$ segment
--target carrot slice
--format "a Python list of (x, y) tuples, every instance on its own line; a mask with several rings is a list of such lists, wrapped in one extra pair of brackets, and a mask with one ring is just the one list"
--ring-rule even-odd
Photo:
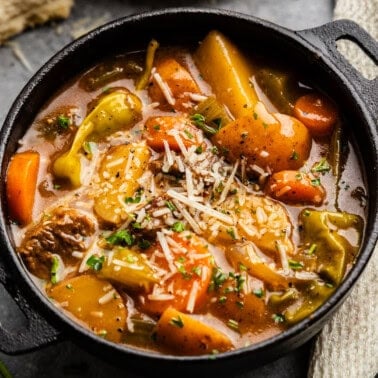
[(295, 203), (302, 203), (320, 205), (323, 201), (326, 194), (325, 190), (321, 184), (319, 178), (313, 177), (301, 172), (287, 170), (278, 172), (272, 175), (267, 184), (266, 191), (270, 196), (284, 202)]
[(185, 117), (169, 116), (161, 116), (157, 117), (151, 117), (147, 120), (145, 125), (147, 145), (156, 151), (164, 151), (165, 147), (164, 144), (164, 140), (169, 144), (170, 149), (175, 151), (180, 152), (181, 150), (176, 137), (170, 132), (176, 130), (185, 147), (188, 148), (194, 145), (198, 146), (200, 145), (199, 138), (199, 130), (193, 125), (189, 119)]
[(142, 310), (154, 315), (159, 315), (165, 311), (168, 307), (173, 307), (180, 311), (192, 312), (206, 302), (207, 296), (207, 290), (210, 282), (212, 271), (212, 259), (205, 242), (193, 235), (190, 240), (184, 239), (177, 233), (171, 236), (177, 247), (170, 247), (173, 251), (170, 263), (166, 258), (167, 254), (163, 250), (159, 244), (151, 249), (151, 253), (157, 253), (155, 259), (155, 265), (161, 270), (167, 271), (167, 275), (163, 277), (160, 283), (155, 285), (152, 291), (142, 294), (141, 304)]
[(309, 130), (313, 136), (325, 136), (330, 135), (338, 118), (338, 114), (336, 106), (326, 97), (315, 93), (309, 94), (300, 97), (296, 102), (294, 108), (294, 114)]
[(28, 224), (32, 219), (32, 214), (40, 159), (40, 156), (38, 152), (30, 151), (18, 153), (13, 156), (8, 167), (6, 183), (6, 189), (9, 211), (12, 218), (22, 224)]
[[(160, 109), (169, 111), (171, 110), (187, 112), (191, 105), (191, 94), (200, 94), (200, 89), (187, 69), (184, 67), (174, 59), (168, 58), (156, 64), (156, 74), (158, 74), (159, 84), (155, 75), (149, 89), (149, 94), (153, 102), (158, 102)], [(163, 93), (161, 86), (165, 87), (166, 94)]]

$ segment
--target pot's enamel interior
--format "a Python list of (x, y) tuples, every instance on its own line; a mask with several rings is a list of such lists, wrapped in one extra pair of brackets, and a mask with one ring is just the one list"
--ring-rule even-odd
[[(94, 32), (69, 46), (50, 61), (32, 80), (20, 95), (5, 123), (2, 133), (7, 146), (1, 146), (3, 178), (10, 157), (17, 147), (17, 141), (24, 133), (40, 108), (57, 89), (70, 78), (107, 56), (128, 51), (143, 49), (152, 36), (156, 38), (163, 44), (194, 42), (202, 39), (209, 29), (220, 29), (247, 51), (250, 45), (262, 51), (267, 48), (277, 50), (277, 57), (286, 56), (289, 48), (294, 62), (300, 67), (305, 65), (307, 74), (317, 78), (323, 88), (332, 95), (337, 96), (338, 102), (344, 109), (350, 125), (358, 125), (359, 129), (353, 135), (357, 145), (364, 147), (361, 159), (365, 167), (370, 167), (374, 161), (374, 167), (367, 176), (370, 204), (364, 244), (355, 267), (345, 280), (335, 295), (312, 316), (276, 337), (255, 345), (219, 356), (217, 360), (222, 360), (227, 366), (232, 367), (235, 356), (251, 364), (273, 358), (282, 353), (282, 347), (287, 351), (303, 343), (317, 332), (327, 316), (333, 312), (360, 273), (370, 254), (376, 237), (376, 164), (377, 160), (376, 147), (376, 133), (365, 112), (360, 98), (355, 94), (348, 83), (343, 81), (333, 70), (326, 58), (321, 57), (308, 44), (293, 33), (250, 18), (225, 12), (171, 11), (117, 21)], [(24, 286), (32, 302), (37, 304), (42, 313), (61, 327), (74, 333), (78, 342), (88, 347), (92, 343), (92, 351), (99, 346), (107, 357), (116, 359), (119, 355), (130, 354), (134, 356), (134, 363), (136, 366), (140, 358), (149, 357), (153, 360), (168, 363), (173, 360), (177, 362), (187, 362), (194, 366), (204, 360), (212, 364), (207, 357), (180, 357), (158, 356), (145, 352), (135, 351), (100, 340), (58, 312), (54, 308), (36, 289), (10, 246), (8, 236), (3, 235), (10, 253), (7, 257), (16, 268)], [(126, 44), (120, 44), (119, 40), (127, 40), (130, 34), (139, 38)], [(188, 32), (190, 21), (195, 16), (196, 30)], [(6, 222), (4, 194), (2, 200), (3, 210), (2, 227)], [(368, 140), (371, 144), (365, 149)], [(177, 35), (181, 37), (178, 42)]]

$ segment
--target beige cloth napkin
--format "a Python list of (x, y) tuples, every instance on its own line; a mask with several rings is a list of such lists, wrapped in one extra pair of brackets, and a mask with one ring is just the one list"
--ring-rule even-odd
[[(373, 378), (378, 372), (378, 246), (377, 246), (371, 260), (359, 281), (346, 301), (335, 315), (326, 325), (316, 341), (308, 376), (312, 378)], [(370, 33), (374, 38), (378, 40), (378, 0), (337, 0), (334, 15), (335, 19), (348, 18), (358, 23)], [(378, 75), (378, 67), (367, 60), (365, 55), (358, 49), (340, 40), (338, 47), (349, 60), (370, 80)]]

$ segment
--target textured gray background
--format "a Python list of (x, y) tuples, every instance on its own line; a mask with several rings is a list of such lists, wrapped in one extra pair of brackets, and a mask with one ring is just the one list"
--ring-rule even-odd
[[(129, 15), (141, 11), (177, 6), (192, 6), (224, 8), (250, 14), (276, 23), (292, 29), (302, 29), (318, 26), (332, 19), (333, 0), (207, 0), (188, 1), (168, 0), (162, 1), (142, 0), (76, 0), (76, 4), (69, 20), (31, 30), (14, 39), (20, 46), (31, 65), (31, 70), (26, 69), (14, 55), (9, 47), (0, 47), (0, 126), (3, 122), (8, 110), (18, 93), (38, 68), (63, 46), (72, 40), (71, 29), (77, 29), (80, 24), (90, 24), (99, 18), (106, 22), (121, 16)], [(64, 341), (38, 351), (18, 356), (8, 356), (0, 353), (0, 358), (8, 367), (15, 378), (48, 377), (113, 377), (136, 377), (127, 371), (127, 367), (122, 371), (92, 356), (69, 341)], [(311, 343), (308, 343), (296, 351), (274, 362), (237, 377), (240, 378), (255, 377), (259, 378), (288, 377), (306, 377)], [(25, 325), (25, 319), (0, 284), (0, 323), (8, 329), (14, 331)], [(218, 372), (214, 372), (218, 377), (224, 377)]]

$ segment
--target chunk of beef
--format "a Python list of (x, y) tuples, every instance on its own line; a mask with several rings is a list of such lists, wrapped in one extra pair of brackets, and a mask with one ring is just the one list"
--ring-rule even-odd
[(40, 278), (49, 279), (54, 254), (60, 255), (66, 265), (74, 265), (78, 263), (78, 259), (72, 256), (73, 251), (85, 251), (88, 247), (87, 242), (89, 237), (95, 233), (95, 225), (93, 220), (87, 215), (77, 210), (63, 207), (59, 207), (49, 216), (44, 218), (35, 226), (28, 230), (21, 245), (18, 250), (30, 272)]

